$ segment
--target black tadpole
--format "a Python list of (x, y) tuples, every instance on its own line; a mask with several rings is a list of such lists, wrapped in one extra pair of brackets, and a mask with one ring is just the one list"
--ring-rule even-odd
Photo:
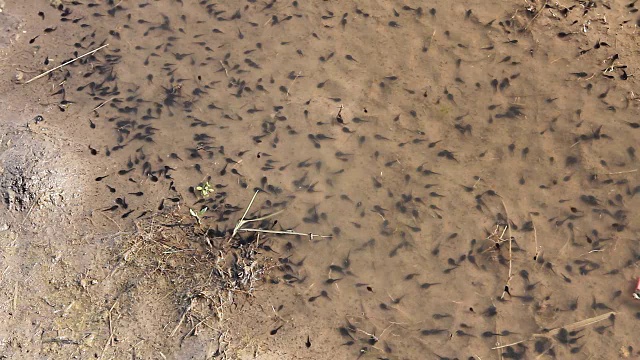
[(284, 326), (282, 325), (281, 325), (276, 328), (270, 331), (270, 335), (276, 335), (279, 330)]

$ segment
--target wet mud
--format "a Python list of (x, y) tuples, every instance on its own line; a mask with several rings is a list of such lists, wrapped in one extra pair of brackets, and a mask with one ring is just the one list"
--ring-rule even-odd
[[(638, 276), (640, 175), (636, 149), (640, 140), (637, 37), (638, 16), (635, 3), (611, 3), (598, 1), (456, 2), (369, 1), (357, 4), (332, 1), (73, 1), (56, 7), (35, 0), (10, 5), (4, 10), (24, 22), (25, 30), (4, 53), (6, 74), (0, 88), (13, 98), (43, 110), (24, 114), (25, 124), (56, 127), (77, 144), (90, 186), (91, 208), (124, 227), (170, 208), (177, 209), (197, 227), (215, 229), (212, 241), (226, 241), (256, 192), (256, 199), (246, 219), (278, 214), (248, 227), (266, 232), (239, 231), (235, 236), (248, 242), (270, 239), (259, 251), (278, 262), (257, 292), (247, 315), (234, 320), (252, 342), (239, 358), (452, 359), (610, 358), (638, 356), (634, 342), (640, 308), (631, 295)], [(97, 49), (93, 53), (29, 83), (37, 74)], [(292, 230), (309, 236), (267, 233)]]

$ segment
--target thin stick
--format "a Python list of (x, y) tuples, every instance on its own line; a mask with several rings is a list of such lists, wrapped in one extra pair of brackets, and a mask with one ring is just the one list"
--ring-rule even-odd
[(14, 316), (16, 316), (16, 312), (18, 295), (18, 283), (16, 280), (14, 287), (14, 293), (12, 305), (12, 309)]
[(188, 306), (183, 313), (178, 323), (171, 333), (169, 337), (173, 337), (183, 323), (187, 316), (189, 312), (192, 308), (194, 301), (192, 298)]
[(223, 62), (221, 61), (218, 62), (221, 64), (221, 65), (224, 71), (227, 78), (229, 77), (228, 71), (227, 70)]
[(96, 49), (82, 55), (66, 62), (37, 76), (24, 83), (27, 84), (33, 81), (45, 76), (50, 73), (65, 66), (70, 64), (84, 57), (92, 54), (108, 46), (110, 44), (106, 44), (101, 46)]
[(554, 345), (555, 344), (551, 344), (551, 346), (541, 353), (536, 357), (536, 360), (538, 360), (542, 358), (544, 356), (552, 349), (553, 349)]
[(502, 199), (501, 197), (501, 201), (503, 206), (505, 210), (505, 214), (507, 223), (506, 227), (508, 231), (509, 239), (509, 268), (508, 277), (506, 282), (505, 287), (501, 296), (501, 299), (503, 299), (505, 294), (509, 290), (507, 290), (509, 285), (512, 278), (512, 240), (513, 238), (511, 230), (509, 217), (508, 212), (506, 205)]
[(296, 232), (291, 230), (281, 231), (272, 230), (254, 229), (239, 229), (239, 231), (248, 232), (267, 233), (271, 234), (290, 235), (307, 236), (311, 238), (312, 240), (314, 237), (327, 238), (332, 238), (332, 236), (330, 235), (319, 235), (311, 233), (306, 233)]
[(34, 207), (40, 200), (44, 194), (45, 193), (43, 193), (38, 196), (38, 197), (30, 207), (27, 213), (24, 217), (22, 222), (21, 225), (25, 225), (24, 224), (28, 218), (32, 211)]
[(534, 233), (535, 249), (535, 257), (537, 260), (537, 258), (539, 254), (539, 248), (537, 236), (537, 233), (533, 219), (531, 220)]
[(109, 337), (103, 348), (100, 356), (99, 359), (102, 359), (107, 348), (110, 344), (113, 345), (113, 341), (114, 337), (113, 335), (112, 316), (112, 312), (118, 301), (117, 299), (116, 299), (111, 307), (108, 312), (108, 319), (109, 333)]
[(616, 312), (610, 312), (603, 314), (563, 326), (557, 327), (545, 333), (534, 334), (528, 339), (523, 340), (509, 344), (497, 346), (492, 348), (492, 350), (499, 349), (519, 344), (520, 343), (532, 340), (533, 338), (540, 337), (551, 337), (558, 334), (562, 329), (569, 331), (573, 331), (596, 323), (608, 319), (612, 315), (616, 315)]
[[(102, 215), (109, 220), (114, 223), (119, 230), (119, 232), (122, 232), (122, 229), (118, 223), (110, 217), (105, 214), (101, 211), (98, 213)], [(95, 211), (92, 211), (92, 215), (93, 213)]]
[(427, 48), (427, 50), (430, 48), (436, 33), (436, 30), (434, 30), (430, 38), (426, 48)]
[(563, 328), (569, 331), (573, 331), (596, 323), (608, 319), (611, 315), (615, 315), (617, 313), (612, 311), (607, 313), (596, 316), (583, 320), (561, 327), (555, 328), (546, 333), (542, 334), (533, 334), (538, 337), (545, 336), (552, 336), (558, 334)]
[[(496, 347), (501, 346), (501, 337), (499, 336), (497, 336), (495, 345)], [(498, 333), (498, 326), (499, 318), (496, 318), (495, 323), (495, 333)], [(503, 360), (503, 356), (502, 351), (498, 350), (497, 352), (498, 354), (498, 358), (499, 360)], [(499, 230), (499, 227), (498, 228)], [(493, 304), (493, 301), (492, 302)]]
[(284, 210), (280, 210), (274, 213), (270, 214), (269, 214), (265, 216), (254, 219), (244, 220), (241, 222), (244, 224), (257, 221), (261, 221), (272, 217), (284, 212)]
[(495, 350), (504, 348), (516, 345), (530, 340), (532, 339), (524, 339), (526, 340), (522, 340), (508, 344), (498, 346), (491, 348), (491, 350)]
[(103, 102), (94, 108), (92, 111), (95, 111), (107, 104), (109, 102), (115, 99), (115, 97), (113, 97)]
[(232, 239), (237, 233), (237, 232), (243, 224), (244, 219), (248, 213), (259, 191), (260, 190), (256, 190), (256, 191), (250, 202), (243, 215), (239, 221), (236, 225), (232, 234), (231, 237)]
[(538, 10), (532, 19), (523, 29), (523, 31), (526, 31), (529, 27), (543, 11), (548, 3), (548, 0), (544, 2), (544, 4), (540, 10)]
[(185, 334), (183, 336), (180, 341), (184, 341), (186, 338), (188, 336), (192, 334), (194, 335), (192, 336), (197, 336), (198, 334), (198, 328), (201, 324), (205, 324), (206, 326), (212, 328), (204, 322), (212, 315), (208, 315), (208, 316), (201, 320)]
[(287, 90), (286, 96), (289, 97), (289, 92), (291, 88), (299, 76), (301, 75), (301, 70), (295, 77), (292, 81)]
[(640, 169), (632, 169), (634, 170), (621, 171), (617, 172), (603, 173), (603, 175), (613, 175), (624, 174), (637, 172)]
[(289, 235), (308, 236), (312, 241), (314, 237), (326, 238), (330, 238), (333, 236), (328, 236), (318, 235), (311, 233), (305, 233), (295, 232), (291, 230), (279, 231), (274, 230), (252, 229), (244, 229), (241, 227), (248, 223), (253, 222), (261, 221), (270, 218), (279, 214), (285, 210), (279, 210), (274, 213), (253, 219), (245, 220), (245, 216), (246, 217), (255, 199), (258, 194), (259, 190), (256, 191), (244, 213), (241, 218), (236, 225), (229, 240), (230, 241), (239, 231), (248, 232), (264, 233), (285, 235)]
[(248, 213), (256, 197), (259, 192), (257, 189), (253, 197), (240, 220), (242, 222)]

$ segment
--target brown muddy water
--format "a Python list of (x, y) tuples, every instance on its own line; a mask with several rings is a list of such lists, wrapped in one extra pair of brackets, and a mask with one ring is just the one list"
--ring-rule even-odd
[[(62, 11), (34, 0), (7, 5), (7, 11), (26, 23), (8, 62), (25, 71), (25, 79), (108, 43), (105, 48), (30, 84), (8, 84), (15, 68), (6, 71), (3, 88), (22, 101), (43, 106), (44, 121), (65, 129), (66, 136), (81, 143), (96, 173), (93, 208), (101, 210), (123, 226), (169, 206), (179, 205), (184, 214), (205, 208), (202, 223), (230, 233), (255, 191), (260, 189), (249, 218), (285, 210), (260, 226), (264, 230), (291, 230), (333, 237), (274, 236), (265, 251), (282, 262), (253, 304), (278, 319), (264, 323), (242, 322), (259, 347), (254, 356), (266, 359), (528, 359), (545, 358), (608, 359), (638, 356), (637, 334), (640, 303), (631, 296), (640, 270), (638, 141), (640, 137), (638, 70), (638, 19), (634, 2), (567, 1), (309, 1), (63, 1)], [(203, 199), (194, 188), (208, 181), (215, 192)], [(571, 325), (604, 314), (604, 319), (591, 325)]]

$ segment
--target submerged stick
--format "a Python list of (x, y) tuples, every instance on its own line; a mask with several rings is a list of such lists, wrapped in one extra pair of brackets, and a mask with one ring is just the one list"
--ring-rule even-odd
[(253, 219), (245, 220), (241, 221), (243, 225), (247, 223), (253, 222), (260, 221), (270, 218), (284, 212), (284, 210), (280, 210), (276, 212), (268, 215)]
[(332, 236), (330, 235), (319, 235), (311, 233), (306, 233), (296, 232), (292, 230), (286, 230), (280, 231), (274, 230), (252, 229), (239, 229), (239, 231), (248, 232), (264, 233), (284, 235), (289, 235), (308, 236), (311, 240), (315, 237), (326, 238), (332, 238)]
[(92, 111), (95, 111), (102, 107), (111, 101), (115, 99), (115, 97), (111, 97), (110, 99), (104, 101), (94, 108)]
[(549, 337), (557, 335), (562, 329), (569, 331), (574, 331), (587, 326), (591, 325), (609, 318), (617, 313), (612, 311), (607, 313), (596, 316), (583, 320), (570, 324), (563, 326), (554, 328), (545, 333), (541, 333), (533, 334), (530, 338), (512, 343), (498, 346), (491, 348), (493, 350), (500, 349), (511, 346), (515, 345), (541, 337)]
[(244, 219), (248, 213), (259, 191), (257, 189), (249, 204), (241, 218), (236, 225), (234, 229), (230, 239), (234, 237), (237, 233), (237, 232), (244, 223)]
[(632, 169), (634, 170), (620, 171), (616, 172), (602, 173), (605, 175), (615, 175), (631, 173), (637, 172), (640, 169)]
[(287, 89), (286, 95), (288, 98), (290, 94), (290, 90), (293, 85), (297, 79), (299, 77), (300, 77), (302, 71), (299, 71), (298, 73), (292, 81), (288, 88)]
[(530, 27), (539, 15), (543, 12), (547, 5), (549, 1), (550, 0), (546, 0), (542, 7), (537, 11), (536, 12), (534, 16), (531, 20), (522, 30), (525, 31)]
[(285, 235), (289, 235), (308, 236), (312, 241), (314, 237), (327, 238), (331, 238), (332, 236), (319, 235), (311, 233), (306, 233), (296, 232), (292, 230), (287, 230), (279, 231), (275, 230), (253, 229), (244, 229), (241, 227), (248, 223), (253, 222), (261, 221), (275, 216), (285, 211), (284, 209), (275, 212), (264, 216), (253, 219), (245, 220), (245, 218), (247, 215), (258, 194), (259, 190), (257, 189), (250, 202), (241, 218), (235, 226), (229, 241), (240, 231), (245, 232), (250, 232), (263, 233)]
[(583, 320), (561, 327), (559, 327), (552, 329), (548, 332), (543, 334), (534, 334), (533, 337), (538, 337), (554, 335), (558, 334), (562, 329), (566, 329), (568, 331), (574, 331), (579, 329), (596, 323), (608, 319), (612, 315), (616, 315), (616, 312), (612, 311), (607, 313), (596, 316)]
[(508, 231), (509, 238), (508, 242), (509, 246), (509, 268), (507, 280), (500, 299), (503, 299), (506, 293), (510, 293), (508, 294), (511, 295), (509, 289), (510, 282), (513, 276), (512, 273), (512, 242), (513, 238), (511, 230), (511, 225), (508, 210), (504, 201), (501, 197), (501, 201), (505, 211), (506, 221), (507, 222), (506, 227)]
[(52, 72), (63, 67), (72, 63), (84, 57), (92, 54), (108, 46), (110, 44), (105, 44), (93, 50), (75, 58), (64, 63), (37, 76), (25, 82), (25, 84), (27, 84), (33, 81), (43, 77)]
[(508, 344), (497, 346), (490, 349), (492, 350), (496, 350), (512, 346), (517, 345), (524, 342), (531, 340), (531, 338), (529, 339), (522, 340)]

